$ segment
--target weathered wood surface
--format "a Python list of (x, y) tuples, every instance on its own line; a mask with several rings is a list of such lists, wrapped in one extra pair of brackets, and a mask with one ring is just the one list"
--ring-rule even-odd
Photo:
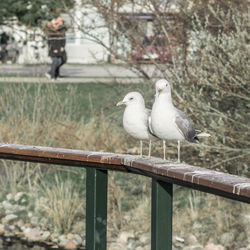
[(238, 176), (193, 166), (183, 163), (179, 164), (171, 162), (167, 162), (157, 158), (153, 158), (149, 160), (143, 159), (139, 159), (137, 156), (100, 152), (85, 151), (60, 148), (56, 148), (36, 146), (9, 144), (2, 144), (0, 146), (0, 158), (5, 159), (17, 160), (55, 164), (83, 167), (92, 167), (109, 170), (115, 170), (139, 174), (172, 183), (214, 194), (240, 201), (250, 203), (250, 179)]

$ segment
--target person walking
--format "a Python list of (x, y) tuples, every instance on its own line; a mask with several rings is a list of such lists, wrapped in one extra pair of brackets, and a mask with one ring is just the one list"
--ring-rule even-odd
[(56, 80), (59, 76), (60, 78), (60, 68), (67, 60), (67, 55), (65, 50), (66, 38), (65, 34), (66, 30), (62, 17), (61, 18), (60, 16), (55, 19), (54, 19), (46, 25), (45, 30), (47, 37), (49, 52), (49, 57), (50, 55), (52, 61), (50, 71), (45, 74), (47, 78), (54, 80)]

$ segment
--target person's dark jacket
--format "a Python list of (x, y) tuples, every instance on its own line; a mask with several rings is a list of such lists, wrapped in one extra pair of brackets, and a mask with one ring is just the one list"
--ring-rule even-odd
[[(49, 51), (49, 56), (52, 57), (65, 57), (66, 52), (65, 51), (65, 47), (66, 39), (65, 34), (66, 30), (65, 26), (62, 26), (57, 29), (58, 30), (51, 29), (47, 30), (47, 35)], [(54, 51), (57, 50), (57, 53)]]

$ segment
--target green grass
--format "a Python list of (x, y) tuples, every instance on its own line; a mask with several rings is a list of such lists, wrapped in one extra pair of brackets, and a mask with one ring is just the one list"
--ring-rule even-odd
[[(37, 98), (37, 94), (42, 96), (51, 94), (55, 95), (51, 98), (58, 98), (58, 102), (59, 101), (65, 104), (62, 111), (66, 113), (71, 112), (72, 117), (79, 119), (81, 118), (88, 119), (92, 115), (91, 113), (99, 112), (102, 110), (109, 110), (111, 112), (116, 110), (116, 101), (120, 98), (117, 98), (118, 93), (117, 88), (114, 84), (87, 83), (81, 84), (77, 84), (73, 85), (69, 83), (64, 83), (53, 85), (50, 83), (22, 83), (20, 87), (20, 83), (0, 83), (0, 95), (6, 95), (7, 99), (8, 91), (13, 91), (15, 95), (24, 95), (24, 99), (22, 99), (23, 102), (27, 102), (27, 107), (32, 106), (35, 102), (35, 98)], [(13, 100), (12, 105), (21, 105)], [(5, 110), (1, 110), (2, 115), (4, 115)], [(53, 107), (45, 106), (45, 108), (49, 109)], [(30, 108), (27, 112), (31, 112)]]
[[(69, 119), (73, 122), (81, 121), (85, 123), (89, 122), (92, 117), (101, 115), (102, 114), (113, 123), (117, 124), (120, 127), (122, 127), (122, 115), (124, 108), (122, 107), (116, 107), (116, 103), (121, 100), (129, 91), (138, 91), (145, 95), (145, 101), (148, 108), (152, 105), (154, 89), (147, 84), (136, 84), (100, 83), (94, 82), (73, 84), (71, 83), (62, 83), (58, 84), (48, 83), (16, 83), (2, 82), (0, 85), (0, 94), (3, 100), (3, 104), (0, 108), (0, 116), (3, 119), (7, 119), (11, 116), (19, 117), (28, 114), (31, 120), (38, 119), (37, 114), (33, 114), (39, 112), (40, 119), (51, 119), (50, 115), (55, 119), (63, 116)], [(47, 114), (54, 111), (54, 114)]]

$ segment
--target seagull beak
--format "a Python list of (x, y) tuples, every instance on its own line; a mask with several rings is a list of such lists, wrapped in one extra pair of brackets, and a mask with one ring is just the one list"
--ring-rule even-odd
[(116, 106), (124, 105), (126, 103), (123, 101), (121, 101), (117, 103)]

